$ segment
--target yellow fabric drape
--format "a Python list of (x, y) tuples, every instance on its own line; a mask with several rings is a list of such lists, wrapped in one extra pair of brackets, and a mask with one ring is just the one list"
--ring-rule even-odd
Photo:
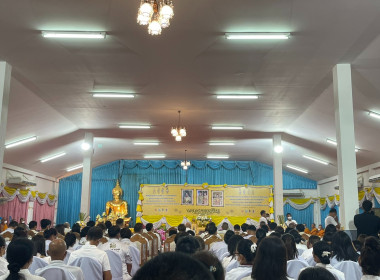
[(378, 194), (380, 195), (380, 188), (374, 188), (374, 191)]
[(365, 194), (365, 191), (360, 191), (358, 194), (359, 201), (360, 201), (364, 198)]
[(24, 195), (24, 197), (28, 195), (29, 191), (28, 189), (23, 190), (21, 189), (20, 188), (19, 192), (23, 197)]
[(320, 198), (320, 204), (323, 205), (326, 203), (326, 198)]
[(304, 204), (310, 201), (311, 200), (313, 199), (309, 198), (301, 198), (299, 199), (289, 199), (290, 201), (296, 204), (300, 204), (298, 205)]
[(39, 193), (37, 194), (40, 199), (45, 199), (45, 198), (47, 194), (48, 193)]
[(14, 195), (14, 193), (18, 190), (16, 188), (12, 188), (5, 186), (4, 189), (9, 195)]

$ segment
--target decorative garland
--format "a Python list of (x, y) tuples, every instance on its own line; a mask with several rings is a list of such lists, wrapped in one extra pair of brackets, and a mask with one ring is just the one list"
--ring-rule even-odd
[(46, 203), (50, 206), (54, 206), (57, 200), (57, 199), (56, 195), (54, 195), (46, 193), (40, 193), (37, 191), (32, 191), (28, 189), (18, 189), (9, 187), (2, 185), (0, 185), (0, 194), (8, 200), (6, 201), (11, 201), (17, 197), (15, 196), (17, 196), (20, 202), (25, 203), (29, 201), (33, 203), (36, 199), (38, 203), (42, 205)]

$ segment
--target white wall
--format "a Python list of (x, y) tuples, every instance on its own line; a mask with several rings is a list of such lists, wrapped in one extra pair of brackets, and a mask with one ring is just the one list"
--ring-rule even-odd
[[(1, 181), (5, 186), (8, 178), (13, 177), (19, 177), (23, 178), (24, 177), (29, 180), (37, 182), (35, 187), (28, 187), (29, 189), (43, 193), (47, 193), (51, 194), (58, 195), (58, 190), (59, 186), (58, 182), (56, 178), (21, 168), (11, 165), (4, 163), (3, 169), (1, 171)], [(31, 221), (33, 217), (33, 203), (29, 203), (27, 222)], [(57, 207), (58, 203), (56, 203), (55, 208), (55, 220), (56, 218)]]

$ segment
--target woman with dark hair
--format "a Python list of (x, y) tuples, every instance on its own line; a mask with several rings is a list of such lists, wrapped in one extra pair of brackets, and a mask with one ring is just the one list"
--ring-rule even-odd
[(286, 256), (287, 252), (284, 244), (279, 238), (270, 236), (264, 239), (263, 240), (258, 248), (256, 256), (253, 265), (251, 277), (242, 278), (245, 280), (253, 279), (256, 280), (288, 280), (287, 273), (287, 263)]
[(215, 255), (209, 252), (205, 251), (199, 251), (193, 255), (193, 258), (201, 262), (201, 263), (205, 265), (206, 269), (210, 270), (214, 278), (214, 280), (224, 280), (225, 278), (223, 266)]
[(298, 280), (336, 280), (333, 274), (326, 269), (325, 269), (321, 267), (310, 267), (305, 269), (303, 269), (298, 278)]
[(257, 241), (257, 245), (259, 245), (262, 240), (266, 237), (267, 232), (263, 229), (259, 228), (261, 229), (257, 229), (256, 234)]
[(287, 255), (287, 261), (295, 259), (299, 258), (298, 257), (298, 251), (296, 247), (296, 243), (294, 238), (293, 235), (289, 234), (284, 234), (281, 238), (285, 246), (287, 252), (286, 257)]
[(332, 239), (332, 254), (331, 265), (335, 266), (337, 264), (340, 262), (349, 260), (352, 261), (356, 262), (358, 259), (359, 255), (356, 251), (350, 237), (349, 238), (348, 234), (343, 231), (340, 231), (335, 233)]
[(46, 255), (46, 253), (45, 240), (42, 235), (35, 235), (32, 239), (33, 245), (34, 243), (34, 248), (33, 255), (37, 257), (42, 258), (48, 262), (50, 261)]
[[(238, 263), (237, 262), (234, 255), (235, 254), (235, 250), (238, 243), (240, 241), (244, 239), (242, 236), (238, 235), (233, 235), (228, 241), (228, 249), (229, 255), (222, 260), (222, 264), (223, 268), (227, 271), (230, 271), (226, 269), (228, 268), (228, 266), (234, 263)], [(234, 266), (233, 268), (235, 268)], [(237, 265), (236, 266), (237, 268)]]
[(34, 249), (33, 242), (25, 238), (21, 238), (10, 244), (7, 249), (7, 256), (8, 266), (9, 272), (6, 274), (0, 277), (1, 280), (17, 280), (21, 279), (26, 280), (44, 280), (45, 278), (33, 275), (29, 272), (28, 268), (32, 262), (33, 258), (33, 251)]
[(0, 237), (0, 275), (3, 275), (7, 273), (8, 272), (7, 265), (8, 267), (8, 263), (3, 256), (4, 256), (6, 251), (5, 248), (6, 247), (6, 243), (5, 239), (1, 236)]
[(359, 264), (362, 268), (363, 276), (361, 280), (380, 280), (380, 241), (374, 237), (369, 237), (365, 239), (359, 260)]
[[(299, 256), (301, 256), (303, 252), (307, 250), (308, 249), (306, 245), (305, 245), (301, 243), (305, 241), (302, 237), (297, 230), (292, 229), (289, 233), (289, 234), (293, 235), (293, 236), (295, 240), (297, 251)], [(300, 224), (299, 226), (301, 226)]]
[(323, 241), (318, 241), (320, 242), (316, 242), (313, 246), (313, 257), (317, 267), (321, 267), (326, 269), (332, 273), (337, 279), (338, 280), (345, 280), (345, 274), (340, 271), (334, 268), (330, 263), (331, 251), (330, 246), (327, 242)]
[(233, 269), (226, 273), (225, 280), (239, 280), (245, 277), (250, 275), (252, 271), (252, 267), (258, 246), (249, 239), (243, 239), (237, 244), (236, 251), (235, 255), (239, 264), (238, 267)]

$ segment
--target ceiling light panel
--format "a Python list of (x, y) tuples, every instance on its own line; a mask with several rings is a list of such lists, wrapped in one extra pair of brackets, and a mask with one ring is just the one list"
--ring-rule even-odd
[(328, 162), (324, 160), (320, 159), (307, 155), (303, 155), (304, 158), (317, 162), (324, 165), (329, 165), (329, 162)]
[(380, 119), (380, 114), (373, 112), (369, 112), (369, 116), (370, 116), (374, 118)]
[(64, 152), (62, 152), (60, 153), (46, 157), (40, 160), (41, 162), (42, 163), (58, 158), (63, 156), (67, 154)]
[(20, 145), (30, 142), (37, 140), (37, 137), (35, 136), (31, 136), (33, 137), (30, 137), (19, 140), (6, 144), (5, 143), (5, 148), (10, 148)]
[(222, 95), (217, 95), (217, 99), (226, 99), (239, 100), (244, 99), (242, 100), (257, 99), (259, 98), (258, 95), (254, 95), (238, 94), (229, 95), (221, 94)]
[(92, 93), (92, 96), (95, 98), (134, 98), (135, 96), (134, 94), (124, 93), (120, 93), (104, 92), (98, 93)]
[(151, 159), (164, 158), (167, 156), (165, 155), (144, 155), (144, 158), (147, 159)]
[(60, 31), (42, 31), (42, 36), (45, 38), (57, 38), (76, 39), (105, 39), (106, 37), (106, 33), (104, 32), (80, 32)]
[(134, 145), (147, 146), (158, 146), (159, 144), (159, 142), (134, 142)]
[(210, 159), (227, 159), (230, 157), (227, 155), (207, 155), (207, 158)]
[(210, 142), (209, 145), (212, 146), (233, 146), (236, 144), (232, 142)]
[[(327, 138), (326, 141), (328, 143), (332, 145), (333, 145), (337, 146), (337, 142), (334, 140)], [(359, 148), (355, 147), (355, 152), (359, 152), (361, 150)]]
[(73, 166), (66, 169), (68, 172), (72, 172), (71, 171), (83, 168), (83, 164), (78, 165), (74, 166)]
[(289, 164), (285, 166), (287, 167), (294, 170), (298, 171), (302, 173), (308, 174), (308, 170), (301, 168), (300, 168)]
[(290, 35), (290, 33), (256, 33), (252, 32), (250, 33), (225, 33), (225, 38), (231, 40), (284, 40), (289, 39)]
[(152, 127), (149, 125), (131, 125), (125, 124), (121, 124), (120, 123), (119, 128), (126, 129), (149, 129)]
[(212, 126), (212, 129), (215, 130), (242, 130), (243, 128), (243, 126)]

